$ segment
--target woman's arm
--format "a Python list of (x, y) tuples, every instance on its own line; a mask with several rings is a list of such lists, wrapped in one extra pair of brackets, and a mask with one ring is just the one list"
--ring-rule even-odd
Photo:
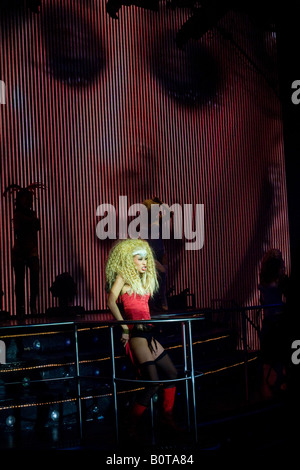
[[(123, 320), (121, 313), (117, 304), (117, 300), (123, 288), (125, 283), (122, 277), (118, 275), (111, 289), (107, 300), (107, 304), (114, 317), (118, 322)], [(129, 330), (127, 324), (121, 324), (123, 331), (121, 340), (125, 347), (129, 339)]]

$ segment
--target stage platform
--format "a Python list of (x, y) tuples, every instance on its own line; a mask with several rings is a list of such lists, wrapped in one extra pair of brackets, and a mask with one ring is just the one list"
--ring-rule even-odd
[[(136, 372), (125, 353), (120, 341), (120, 329), (108, 312), (90, 312), (56, 317), (40, 315), (19, 320), (12, 318), (0, 321), (0, 339), (5, 345), (6, 362), (0, 365), (0, 450), (44, 449), (55, 450), (94, 450), (107, 453), (137, 445), (127, 440), (127, 421), (130, 408), (142, 384), (137, 381)], [(286, 446), (287, 434), (283, 432), (287, 413), (286, 392), (275, 396), (263, 396), (261, 384), (261, 367), (258, 350), (244, 350), (239, 336), (240, 325), (236, 318), (212, 315), (210, 311), (188, 311), (180, 312), (158, 313), (152, 316), (157, 338), (169, 353), (179, 372), (174, 415), (184, 432), (177, 434), (164, 432), (160, 425), (160, 395), (155, 396), (150, 408), (146, 413), (141, 432), (144, 450), (148, 452), (154, 449), (191, 452), (210, 450), (230, 450), (240, 446), (262, 448), (269, 448), (276, 445)]]

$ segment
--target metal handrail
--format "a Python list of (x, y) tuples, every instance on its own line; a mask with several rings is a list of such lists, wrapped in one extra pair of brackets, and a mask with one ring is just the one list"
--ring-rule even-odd
[[(177, 379), (166, 379), (156, 380), (136, 379), (130, 379), (114, 377), (116, 381), (125, 382), (143, 383), (160, 384), (170, 383), (184, 381), (190, 380), (192, 377), (190, 374), (190, 376), (175, 378)], [(199, 373), (194, 375), (195, 379), (197, 377), (203, 376), (203, 371)]]
[[(187, 422), (190, 431), (190, 409), (188, 383), (190, 380), (192, 387), (192, 401), (193, 423), (194, 438), (196, 443), (198, 441), (197, 418), (196, 402), (195, 383), (195, 378), (200, 377), (203, 373), (195, 373), (193, 357), (193, 347), (191, 321), (204, 320), (204, 316), (184, 317), (171, 318), (171, 316), (167, 318), (157, 318), (149, 320), (135, 320), (126, 321), (126, 324), (154, 323), (179, 322), (182, 326), (182, 334), (184, 369), (185, 375), (189, 370), (191, 374), (184, 377), (168, 380), (151, 381), (135, 379), (125, 379), (116, 376), (114, 339), (113, 330), (114, 326), (124, 324), (124, 321), (115, 322), (115, 324), (110, 326), (111, 351), (112, 367), (112, 373), (113, 393), (115, 409), (115, 429), (117, 442), (119, 442), (118, 408), (116, 382), (129, 382), (146, 383), (175, 383), (179, 381), (186, 381), (186, 387)], [(153, 424), (153, 408), (151, 402), (151, 408), (152, 426)], [(186, 323), (188, 326), (187, 339), (186, 336)]]
[[(202, 376), (202, 373), (194, 370), (194, 363), (192, 333), (192, 325), (194, 321), (205, 320), (205, 313), (220, 312), (229, 313), (239, 312), (243, 321), (243, 336), (246, 340), (246, 330), (249, 323), (247, 316), (244, 312), (271, 307), (278, 307), (278, 305), (259, 305), (257, 306), (224, 308), (214, 309), (209, 309), (186, 312), (179, 312), (172, 314), (164, 314), (157, 317), (155, 316), (148, 320), (126, 320), (126, 324), (130, 324), (143, 323), (147, 324), (166, 323), (181, 323), (182, 333), (183, 365), (184, 370), (183, 376), (172, 380), (149, 381), (152, 383), (166, 383), (184, 381), (186, 388), (187, 412), (187, 425), (190, 430), (191, 420), (190, 411), (192, 411), (194, 434), (196, 443), (198, 439), (197, 430), (195, 379)], [(112, 370), (113, 397), (115, 406), (115, 420), (116, 438), (119, 439), (118, 420), (117, 382), (126, 382), (147, 383), (148, 381), (136, 379), (126, 379), (116, 376), (113, 329), (117, 326), (124, 324), (125, 320), (118, 322), (114, 320), (104, 320), (97, 318), (91, 319), (87, 319), (83, 316), (78, 318), (56, 321), (41, 319), (44, 321), (30, 324), (22, 323), (16, 325), (10, 324), (4, 324), (0, 325), (0, 330), (14, 330), (21, 331), (28, 328), (36, 330), (40, 328), (44, 328), (58, 326), (63, 328), (68, 327), (73, 331), (75, 347), (74, 351), (75, 361), (75, 372), (74, 377), (67, 378), (77, 380), (77, 389), (76, 398), (80, 438), (83, 438), (82, 413), (81, 404), (82, 398), (81, 379), (87, 378), (80, 373), (79, 349), (78, 338), (79, 329), (84, 326), (92, 328), (96, 325), (107, 326), (110, 331), (110, 339)], [(243, 343), (243, 347), (245, 354), (244, 362), (245, 366), (246, 394), (248, 385), (247, 380), (247, 344)], [(192, 406), (190, 406), (190, 387), (192, 394)], [(153, 413), (153, 405), (151, 402), (151, 410)], [(61, 380), (67, 380), (63, 376)]]

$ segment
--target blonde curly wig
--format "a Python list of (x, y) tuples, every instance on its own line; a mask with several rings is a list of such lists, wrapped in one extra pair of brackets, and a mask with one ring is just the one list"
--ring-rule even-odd
[[(126, 239), (118, 242), (114, 245), (109, 254), (106, 266), (105, 274), (106, 276), (106, 289), (109, 292), (116, 279), (117, 275), (121, 275), (123, 278), (126, 284), (130, 285), (132, 292), (141, 295), (150, 294), (152, 297), (158, 287), (158, 283), (154, 257), (152, 250), (147, 241), (139, 239)], [(141, 274), (138, 272), (133, 261), (134, 253), (135, 253), (141, 250), (147, 251), (147, 269), (145, 273)]]

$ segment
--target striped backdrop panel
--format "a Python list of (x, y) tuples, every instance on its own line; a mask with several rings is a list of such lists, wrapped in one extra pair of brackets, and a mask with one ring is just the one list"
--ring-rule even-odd
[[(49, 289), (58, 273), (69, 272), (76, 282), (78, 291), (74, 302), (89, 311), (106, 308), (104, 271), (106, 259), (113, 240), (99, 240), (96, 235), (97, 207), (106, 202), (116, 208), (117, 223), (127, 215), (119, 206), (119, 196), (127, 196), (128, 207), (156, 194), (169, 205), (179, 204), (184, 212), (185, 205), (192, 204), (194, 229), (196, 204), (204, 204), (204, 247), (199, 250), (186, 251), (187, 238), (166, 240), (165, 245), (168, 256), (168, 289), (172, 295), (187, 290), (195, 296), (196, 307), (203, 308), (219, 305), (259, 304), (257, 285), (260, 263), (264, 252), (271, 247), (280, 247), (289, 268), (289, 241), (282, 126), (277, 75), (276, 36), (275, 32), (263, 32), (247, 14), (229, 12), (199, 39), (190, 39), (181, 49), (176, 46), (176, 35), (191, 13), (181, 8), (172, 10), (161, 6), (159, 13), (135, 7), (122, 7), (118, 20), (111, 19), (105, 9), (105, 2), (62, 2), (43, 2), (38, 15), (27, 11), (9, 11), (1, 15), (1, 39), (0, 78), (6, 86), (6, 104), (1, 106), (1, 191), (13, 182), (25, 186), (35, 181), (46, 183), (46, 190), (37, 192), (35, 205), (42, 227), (39, 236), (40, 271), (40, 291), (38, 309), (41, 313), (57, 303)], [(7, 196), (1, 200), (1, 287), (4, 293), (2, 307), (13, 314), (15, 309), (14, 276), (11, 264), (13, 199)], [(187, 213), (182, 223), (189, 223)]]

